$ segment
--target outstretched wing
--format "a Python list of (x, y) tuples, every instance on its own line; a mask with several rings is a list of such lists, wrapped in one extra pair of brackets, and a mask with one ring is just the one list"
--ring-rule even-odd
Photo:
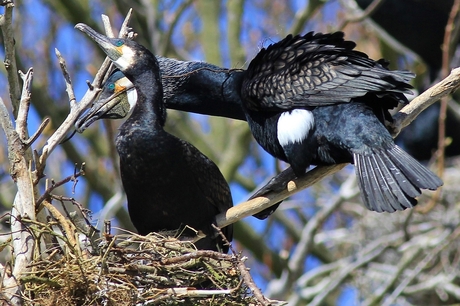
[(410, 93), (411, 85), (407, 83), (415, 75), (406, 71), (391, 71), (386, 68), (388, 64), (385, 60), (374, 61), (365, 54), (354, 50), (355, 43), (343, 40), (344, 34), (340, 32), (325, 34), (311, 32), (303, 36), (294, 36), (290, 35), (281, 41), (261, 50), (251, 62), (244, 78), (241, 92), (243, 100), (247, 107), (255, 110), (288, 109), (295, 107), (305, 108), (351, 102), (352, 98), (360, 97), (372, 92), (378, 96), (385, 95), (393, 96), (391, 100), (401, 103), (408, 103), (403, 93)]

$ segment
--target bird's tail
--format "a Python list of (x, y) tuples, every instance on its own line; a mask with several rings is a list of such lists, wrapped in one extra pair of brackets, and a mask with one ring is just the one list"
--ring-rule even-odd
[(373, 154), (354, 154), (354, 162), (362, 197), (366, 206), (371, 210), (379, 212), (393, 212), (397, 210), (402, 210), (415, 206), (418, 201), (414, 198), (421, 194), (421, 189), (435, 190), (444, 184), (441, 179), (397, 146), (395, 145), (390, 148), (382, 149), (373, 149)]

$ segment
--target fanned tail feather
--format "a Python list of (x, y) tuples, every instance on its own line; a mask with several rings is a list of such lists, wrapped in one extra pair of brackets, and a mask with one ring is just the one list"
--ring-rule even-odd
[(443, 184), (441, 179), (397, 146), (395, 145), (390, 148), (384, 149), (374, 149), (372, 154), (362, 154), (354, 153), (354, 162), (359, 185), (364, 203), (368, 209), (379, 212), (393, 212), (415, 206), (418, 201), (414, 198), (421, 194), (421, 189), (435, 190)]

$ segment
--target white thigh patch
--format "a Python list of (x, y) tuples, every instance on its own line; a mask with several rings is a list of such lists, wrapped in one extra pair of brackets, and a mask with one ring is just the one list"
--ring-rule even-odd
[(282, 146), (287, 145), (291, 143), (300, 142), (305, 139), (306, 139), (310, 131), (314, 125), (314, 118), (312, 112), (302, 109), (295, 109), (293, 110), (282, 113), (278, 120), (277, 129), (277, 137), (279, 142)]

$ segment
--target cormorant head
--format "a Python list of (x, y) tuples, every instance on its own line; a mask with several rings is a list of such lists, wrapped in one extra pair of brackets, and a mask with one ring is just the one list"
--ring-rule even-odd
[(129, 39), (117, 38), (110, 38), (95, 31), (90, 27), (83, 23), (79, 23), (75, 27), (86, 34), (97, 43), (112, 61), (118, 69), (120, 69), (128, 78), (131, 74), (134, 77), (146, 69), (151, 69), (157, 67), (153, 70), (159, 71), (157, 62), (154, 58), (150, 51), (141, 45)]
[(121, 71), (116, 70), (107, 80), (103, 86), (101, 93), (98, 96), (96, 101), (88, 111), (79, 118), (75, 124), (76, 129), (80, 134), (95, 121), (99, 119), (118, 119), (128, 117), (132, 111), (137, 101), (137, 93), (132, 84), (124, 75)]

